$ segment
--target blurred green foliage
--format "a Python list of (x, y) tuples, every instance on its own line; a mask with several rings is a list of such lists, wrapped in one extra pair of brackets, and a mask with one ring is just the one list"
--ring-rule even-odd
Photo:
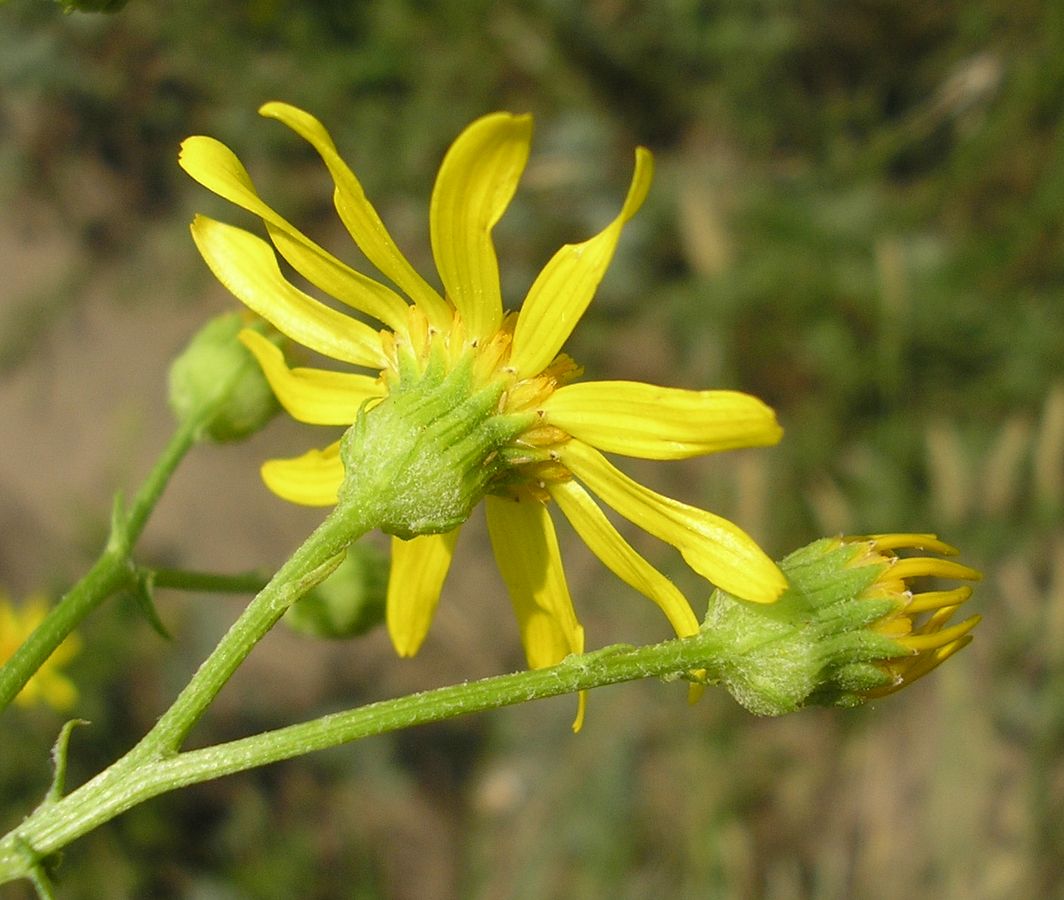
[[(323, 119), (420, 270), (429, 272), (425, 215), (433, 171), (448, 143), (471, 118), (495, 108), (534, 111), (538, 130), (526, 183), (497, 233), (507, 295), (516, 299), (557, 245), (589, 234), (616, 210), (637, 142), (655, 151), (658, 181), (570, 349), (593, 374), (752, 390), (777, 407), (788, 434), (780, 448), (661, 473), (752, 529), (777, 555), (820, 534), (859, 530), (939, 530), (989, 575), (974, 604), (987, 616), (971, 649), (923, 684), (867, 713), (810, 713), (780, 722), (757, 722), (716, 696), (689, 711), (662, 685), (620, 687), (594, 695), (584, 735), (567, 736), (568, 711), (549, 704), (366, 743), (168, 797), (137, 810), (71, 847), (60, 869), (62, 897), (1008, 897), (1057, 895), (1064, 866), (1064, 461), (1064, 5), (1031, 1), (656, 0), (492, 2), (477, 0), (134, 2), (115, 16), (62, 15), (55, 4), (14, 0), (0, 9), (0, 195), (5, 210), (36, 209), (72, 239), (53, 281), (0, 306), (0, 372), (18, 368), (76, 308), (86, 276), (104, 267), (203, 284), (204, 274), (183, 230), (194, 208), (223, 213), (176, 169), (176, 146), (187, 133), (212, 133), (238, 151), (269, 198), (310, 232), (336, 235), (327, 178), (303, 144), (253, 112), (271, 98), (302, 105)], [(78, 730), (72, 756), (84, 777), (141, 734), (183, 672), (119, 603), (90, 624), (87, 637), (106, 651), (77, 663), (93, 728)], [(6, 823), (14, 822), (46, 784), (44, 749), (57, 725), (44, 713), (7, 724), (0, 776)], [(657, 627), (589, 578), (573, 589), (596, 643)], [(215, 724), (214, 739), (280, 723), (258, 707)], [(317, 704), (332, 709), (374, 695), (340, 676)], [(130, 302), (150, 302), (131, 273)]]

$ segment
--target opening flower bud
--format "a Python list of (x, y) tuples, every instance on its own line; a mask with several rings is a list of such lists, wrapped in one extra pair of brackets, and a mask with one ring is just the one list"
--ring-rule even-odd
[[(790, 586), (775, 605), (748, 604), (718, 590), (711, 598), (704, 626), (719, 644), (720, 657), (707, 672), (706, 681), (723, 685), (746, 708), (758, 715), (780, 715), (808, 705), (854, 706), (905, 687), (968, 644), (979, 615), (950, 626), (954, 613), (972, 594), (969, 586), (955, 586), (942, 590), (917, 590), (917, 581), (926, 578), (972, 581), (981, 579), (978, 571), (944, 558), (958, 552), (931, 534), (887, 534), (858, 538), (821, 539), (791, 554), (779, 564)], [(925, 550), (937, 555), (899, 557), (898, 550)]]

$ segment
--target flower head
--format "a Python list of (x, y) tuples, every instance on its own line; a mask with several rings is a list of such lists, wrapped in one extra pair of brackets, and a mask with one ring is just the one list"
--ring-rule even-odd
[[(208, 137), (190, 137), (182, 145), (181, 166), (202, 185), (263, 219), (273, 246), (246, 231), (200, 216), (192, 224), (193, 237), (211, 270), (235, 296), (293, 340), (330, 358), (368, 371), (359, 373), (288, 367), (281, 350), (253, 333), (243, 335), (282, 404), (300, 422), (351, 426), (344, 440), (294, 459), (268, 461), (261, 472), (271, 490), (296, 504), (336, 504), (346, 477), (372, 478), (378, 457), (408, 452), (412, 460), (401, 480), (392, 475), (381, 491), (399, 498), (385, 513), (385, 529), (395, 535), (387, 609), (389, 632), (400, 655), (413, 655), (425, 638), (453, 553), (458, 529), (474, 505), (484, 497), (492, 546), (513, 602), (529, 663), (541, 668), (583, 648), (583, 633), (573, 610), (548, 505), (553, 502), (610, 570), (658, 604), (679, 636), (695, 634), (698, 620), (677, 588), (633, 550), (609, 521), (591, 493), (635, 524), (677, 548), (695, 571), (737, 596), (760, 603), (774, 602), (786, 586), (781, 572), (748, 535), (728, 521), (640, 486), (616, 469), (599, 451), (653, 459), (680, 459), (730, 448), (774, 444), (782, 434), (771, 410), (754, 397), (731, 391), (687, 391), (630, 382), (576, 382), (582, 370), (561, 350), (607, 270), (624, 225), (642, 205), (651, 181), (652, 156), (638, 148), (631, 185), (618, 215), (594, 238), (562, 247), (539, 273), (517, 313), (505, 313), (491, 232), (513, 195), (530, 151), (531, 118), (501, 113), (485, 116), (464, 129), (443, 159), (430, 202), (430, 239), (443, 293), (419, 275), (400, 251), (322, 125), (305, 111), (271, 102), (259, 111), (291, 127), (314, 147), (333, 178), (335, 209), (363, 254), (398, 290), (361, 274), (310, 240), (260, 198), (245, 168), (227, 147)], [(284, 278), (274, 251), (311, 284), (352, 310), (353, 316), (314, 299)], [(443, 434), (438, 455), (414, 448), (430, 425)], [(365, 316), (384, 324), (382, 331), (364, 322)]]
[[(965, 585), (933, 590), (917, 590), (921, 580), (932, 578), (974, 582), (982, 577), (976, 570), (942, 557), (955, 555), (957, 551), (930, 534), (886, 534), (857, 538), (823, 538), (791, 554), (780, 564), (789, 581), (788, 591), (771, 608), (740, 602), (718, 590), (711, 599), (704, 628), (713, 635), (719, 653), (705, 679), (724, 685), (743, 706), (760, 715), (779, 715), (809, 704), (851, 706), (897, 691), (931, 671), (970, 642), (970, 632), (981, 618), (975, 615), (953, 625), (950, 620), (973, 591)], [(899, 556), (898, 550), (923, 550), (937, 555)]]
[[(16, 703), (23, 706), (31, 706), (41, 700), (61, 712), (72, 707), (78, 695), (74, 683), (59, 670), (79, 651), (81, 642), (76, 634), (71, 634), (62, 642), (25, 685), (15, 698)], [(0, 591), (0, 664), (10, 658), (46, 617), (48, 610), (48, 602), (43, 596), (34, 595), (16, 606), (6, 594)]]

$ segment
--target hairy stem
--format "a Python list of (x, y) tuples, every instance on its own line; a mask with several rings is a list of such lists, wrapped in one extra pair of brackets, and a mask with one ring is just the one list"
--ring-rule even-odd
[[(384, 701), (211, 747), (165, 756), (137, 754), (139, 747), (103, 773), (59, 801), (43, 804), (16, 829), (0, 840), (0, 882), (26, 876), (45, 857), (95, 827), (146, 800), (172, 790), (378, 734), (472, 713), (646, 677), (674, 677), (693, 670), (710, 668), (718, 650), (713, 636), (704, 632), (692, 637), (639, 648), (619, 646), (568, 658), (554, 667), (493, 677)], [(162, 729), (167, 736), (173, 733), (169, 727)]]

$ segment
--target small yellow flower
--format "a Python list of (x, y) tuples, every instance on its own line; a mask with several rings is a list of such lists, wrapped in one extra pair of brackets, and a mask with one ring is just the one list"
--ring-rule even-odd
[[(60, 713), (72, 707), (77, 698), (77, 691), (73, 683), (59, 670), (80, 650), (81, 640), (76, 634), (71, 634), (63, 641), (27, 683), (15, 698), (17, 704), (28, 707), (42, 700)], [(0, 591), (0, 664), (10, 658), (46, 617), (49, 606), (45, 598), (38, 595), (32, 596), (18, 606), (12, 603), (6, 594)]]
[[(181, 166), (204, 187), (262, 218), (274, 247), (246, 231), (198, 215), (191, 227), (198, 248), (215, 275), (237, 298), (293, 340), (327, 357), (367, 370), (369, 374), (288, 367), (279, 348), (251, 332), (244, 335), (283, 406), (295, 419), (315, 425), (352, 425), (364, 410), (409, 386), (431, 366), (465, 367), (476, 387), (497, 390), (497, 416), (521, 423), (519, 433), (494, 455), (485, 504), (494, 553), (510, 593), (529, 663), (542, 668), (584, 648), (584, 638), (570, 598), (548, 505), (552, 501), (608, 568), (659, 605), (679, 636), (696, 634), (699, 623), (683, 595), (622, 538), (593, 498), (592, 493), (636, 525), (676, 547), (695, 571), (738, 597), (765, 604), (774, 601), (787, 585), (780, 571), (749, 536), (729, 521), (656, 493), (623, 475), (599, 451), (652, 459), (680, 459), (732, 448), (773, 444), (782, 434), (771, 409), (752, 396), (730, 391), (689, 391), (621, 381), (573, 383), (581, 369), (560, 350), (590, 302), (612, 258), (623, 227), (642, 205), (651, 181), (652, 156), (638, 148), (632, 182), (619, 214), (594, 238), (562, 247), (539, 273), (517, 314), (505, 314), (491, 232), (515, 192), (530, 149), (531, 118), (501, 113), (485, 116), (466, 128), (446, 153), (432, 193), (429, 218), (432, 251), (444, 290), (440, 293), (418, 274), (399, 250), (321, 123), (304, 111), (274, 101), (259, 111), (293, 129), (313, 146), (333, 177), (335, 207), (359, 249), (403, 294), (354, 270), (305, 236), (260, 198), (245, 168), (229, 148), (209, 137), (192, 136), (182, 144)], [(387, 624), (396, 649), (403, 656), (415, 654), (427, 633), (454, 550), (458, 527), (393, 540), (393, 561), (387, 601)], [(268, 487), (284, 499), (307, 505), (334, 505), (345, 474), (338, 442), (294, 459), (268, 461), (261, 472)], [(312, 298), (285, 279), (275, 249), (305, 280), (360, 315), (384, 323), (382, 331)]]

